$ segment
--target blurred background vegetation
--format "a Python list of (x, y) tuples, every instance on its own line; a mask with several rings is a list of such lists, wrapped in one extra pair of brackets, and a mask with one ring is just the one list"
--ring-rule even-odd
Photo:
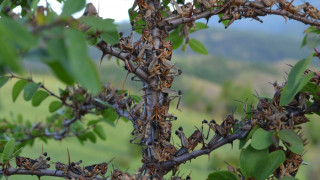
[[(238, 119), (243, 115), (243, 102), (247, 101), (256, 105), (257, 96), (271, 97), (273, 93), (273, 86), (269, 84), (277, 80), (281, 83), (289, 70), (288, 64), (293, 64), (298, 60), (307, 56), (310, 50), (299, 48), (303, 35), (303, 31), (301, 27), (298, 35), (293, 33), (265, 32), (254, 30), (242, 30), (241, 27), (229, 30), (220, 29), (216, 25), (211, 28), (192, 34), (193, 37), (204, 43), (210, 54), (208, 56), (198, 55), (187, 49), (184, 53), (180, 48), (174, 51), (173, 60), (179, 68), (183, 69), (183, 74), (175, 79), (173, 89), (180, 90), (184, 93), (180, 105), (181, 112), (176, 109), (177, 98), (173, 104), (170, 111), (179, 118), (173, 124), (173, 129), (177, 129), (182, 124), (187, 134), (193, 133), (194, 126), (200, 127), (203, 119), (220, 121), (236, 108), (235, 114)], [(116, 168), (126, 169), (133, 174), (141, 164), (139, 147), (133, 144), (129, 144), (132, 129), (131, 124), (121, 119), (113, 124), (104, 124), (107, 140), (103, 141), (97, 138), (96, 143), (87, 142), (83, 145), (75, 138), (67, 138), (60, 142), (51, 140), (46, 143), (38, 139), (33, 146), (24, 148), (21, 155), (36, 158), (41, 154), (42, 148), (52, 157), (52, 161), (58, 161), (67, 163), (67, 148), (69, 149), (72, 161), (83, 160), (85, 166), (103, 161), (107, 162), (115, 156), (113, 163)], [(205, 179), (209, 173), (215, 170), (226, 169), (228, 164), (239, 166), (239, 155), (238, 144), (227, 145), (211, 153), (210, 157), (204, 156), (180, 166), (180, 174), (186, 175), (190, 173), (193, 179)], [(11, 90), (15, 82), (11, 81), (0, 90), (0, 106), (1, 118), (6, 118), (13, 121), (18, 119), (21, 113), (26, 120), (33, 122), (44, 121), (49, 112), (47, 108), (50, 101), (46, 100), (41, 107), (32, 107), (30, 102), (23, 101), (21, 96), (14, 104), (11, 99)], [(309, 140), (304, 157), (304, 161), (311, 165), (301, 167), (297, 177), (301, 179), (317, 179), (320, 175), (320, 157), (318, 153), (320, 149), (320, 133), (318, 129), (320, 122), (310, 116), (311, 120), (304, 128), (304, 133)], [(111, 82), (113, 86), (120, 89), (125, 79), (126, 74), (121, 63), (114, 58), (109, 59), (106, 57), (100, 65), (99, 61), (102, 54), (92, 47), (90, 53), (96, 63), (104, 83)], [(34, 79), (42, 82), (53, 91), (57, 91), (59, 87), (65, 87), (52, 74), (50, 70), (29, 58), (25, 63), (25, 69), (31, 72)], [(129, 77), (125, 83), (125, 88), (131, 94), (141, 95), (141, 82), (132, 82)], [(121, 23), (118, 28), (119, 32), (129, 33), (130, 28), (128, 23)], [(87, 122), (96, 117), (86, 116), (82, 121)], [(14, 176), (9, 179), (20, 179), (22, 176)], [(25, 179), (37, 179), (37, 177), (22, 177)], [(316, 69), (319, 63), (314, 61), (313, 65)], [(28, 77), (31, 73), (25, 73), (23, 77)], [(174, 136), (177, 145), (179, 140)], [(108, 172), (110, 174), (112, 167), (110, 166)], [(49, 177), (41, 179), (54, 179)]]

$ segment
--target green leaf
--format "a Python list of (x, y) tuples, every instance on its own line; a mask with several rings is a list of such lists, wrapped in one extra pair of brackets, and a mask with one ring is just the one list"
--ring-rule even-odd
[(288, 77), (288, 82), (286, 86), (283, 89), (280, 99), (280, 105), (283, 106), (284, 106), (290, 103), (294, 97), (310, 80), (314, 75), (311, 73), (305, 76), (302, 76), (302, 75), (307, 67), (310, 63), (313, 57), (313, 53), (309, 55), (310, 56), (306, 59), (304, 59), (295, 64), (293, 68), (291, 70)]
[(201, 54), (208, 55), (208, 52), (205, 47), (202, 43), (195, 39), (190, 39), (189, 41), (189, 45), (192, 50), (196, 52)]
[(81, 19), (81, 22), (97, 31), (97, 30), (103, 32), (110, 32), (117, 31), (117, 25), (115, 24), (113, 19), (102, 19), (98, 17), (90, 16), (88, 16)]
[(96, 143), (96, 137), (94, 133), (92, 132), (88, 132), (83, 135), (86, 136), (86, 138), (88, 138), (91, 142)]
[(113, 45), (118, 43), (120, 37), (118, 32), (116, 31), (112, 32), (105, 33), (107, 32), (105, 32), (100, 34), (101, 39), (108, 43), (109, 44)]
[(90, 126), (98, 123), (102, 121), (100, 119), (98, 120), (92, 120), (87, 123), (87, 126)]
[(131, 8), (129, 8), (128, 11), (130, 22), (134, 21), (137, 16), (138, 16), (138, 12), (134, 11), (135, 10), (131, 11)]
[(51, 69), (56, 77), (63, 82), (69, 85), (73, 85), (74, 83), (74, 79), (68, 70), (62, 65), (60, 61), (49, 61), (51, 62), (46, 62), (47, 64)]
[(30, 82), (26, 84), (24, 88), (24, 100), (28, 101), (32, 99), (33, 96), (37, 91), (41, 85), (41, 84), (36, 83), (32, 82)]
[(180, 30), (182, 26), (180, 26), (182, 25), (178, 26), (178, 28), (169, 34), (169, 35), (166, 39), (166, 41), (171, 41), (172, 43), (172, 48), (173, 50), (178, 48), (183, 44), (184, 36), (179, 36)]
[(77, 30), (73, 29), (68, 29), (66, 32), (66, 37), (68, 42), (69, 42), (68, 52), (72, 73), (73, 75), (78, 82), (95, 94), (97, 93), (101, 90), (101, 86), (98, 72), (92, 60), (89, 58), (87, 50), (86, 38), (85, 35), (81, 32)]
[(0, 88), (4, 85), (6, 84), (9, 79), (10, 78), (6, 76), (2, 76), (1, 78), (0, 76)]
[(109, 108), (104, 110), (103, 109), (102, 117), (103, 115), (103, 120), (109, 122), (107, 121), (112, 122), (113, 122), (117, 119), (118, 115), (113, 109)]
[[(21, 70), (20, 66), (18, 62), (18, 57), (16, 52), (14, 48), (14, 47), (1, 38), (0, 39), (0, 61), (2, 66), (2, 62), (9, 67), (14, 71), (19, 71)], [(4, 33), (1, 30), (1, 26), (0, 29), (0, 33)]]
[(293, 153), (300, 154), (303, 152), (304, 148), (303, 143), (300, 137), (292, 130), (288, 129), (284, 129), (279, 132), (278, 135), (281, 140), (285, 142), (284, 144), (290, 149)]
[[(228, 24), (230, 20), (224, 20), (220, 22), (225, 26), (227, 26), (227, 24)], [(219, 14), (218, 15), (221, 20), (221, 17), (225, 14), (221, 13)]]
[(32, 9), (35, 10), (37, 9), (38, 4), (40, 0), (33, 0), (31, 6)]
[(189, 33), (194, 33), (192, 32), (199, 31), (200, 30), (209, 28), (210, 27), (205, 24), (206, 23), (197, 22), (195, 24), (195, 28), (192, 27), (189, 31)]
[(306, 45), (307, 41), (306, 43), (307, 35), (308, 34), (306, 34), (303, 39), (301, 43), (300, 48), (302, 48)]
[(40, 90), (38, 91), (34, 94), (34, 95), (32, 99), (32, 105), (35, 106), (35, 107), (40, 105), (42, 101), (46, 99), (49, 95), (46, 91)]
[(262, 158), (258, 163), (256, 167), (255, 176), (254, 176), (256, 180), (263, 180), (267, 178), (269, 176), (284, 162), (286, 158), (285, 154), (282, 150), (278, 150), (276, 151), (275, 151)]
[(137, 95), (129, 95), (129, 97), (131, 97), (133, 101), (138, 103), (139, 102), (142, 100), (142, 97)]
[(35, 36), (30, 32), (29, 33), (28, 28), (26, 28), (21, 24), (18, 23), (18, 21), (15, 21), (11, 19), (4, 17), (2, 17), (0, 21), (0, 26), (4, 27), (5, 32), (4, 36), (6, 36), (10, 39), (24, 48), (28, 48), (27, 49), (34, 47), (37, 43), (37, 40)]
[(94, 131), (102, 140), (106, 140), (106, 135), (102, 126), (100, 125), (96, 125), (94, 129)]
[(316, 47), (320, 44), (320, 36), (317, 34), (312, 32), (312, 33), (307, 34), (306, 39), (306, 44), (308, 48), (312, 49)]
[(58, 101), (54, 101), (50, 103), (49, 108), (49, 112), (51, 112), (51, 113), (56, 111), (62, 107), (63, 106), (62, 102)]
[(208, 175), (208, 180), (238, 180), (237, 176), (234, 174), (228, 171), (217, 171), (219, 172), (214, 172)]
[(264, 149), (268, 147), (273, 143), (272, 139), (273, 133), (272, 131), (266, 131), (261, 128), (258, 128), (254, 134), (253, 133), (251, 144), (252, 147), (258, 150), (260, 150)]
[(257, 169), (257, 165), (261, 159), (267, 155), (268, 154), (268, 150), (267, 149), (259, 150), (254, 149), (250, 144), (247, 148), (242, 150), (240, 156), (240, 169), (244, 176), (248, 178), (250, 177), (254, 177), (256, 171), (259, 171), (259, 169)]
[(259, 129), (259, 126), (256, 125), (256, 126), (252, 128), (248, 135), (247, 134), (246, 138), (241, 139), (239, 145), (239, 149), (242, 149), (246, 143), (247, 143), (250, 138), (251, 140), (252, 135), (254, 134), (257, 129)]
[(311, 82), (309, 82), (302, 88), (301, 92), (308, 92), (314, 94), (312, 95), (316, 95), (316, 94), (319, 90), (319, 86), (318, 86), (315, 84)]
[(12, 96), (13, 102), (15, 102), (20, 93), (23, 89), (27, 83), (27, 80), (19, 80), (13, 87), (12, 92)]
[(112, 108), (112, 106), (108, 103), (97, 98), (94, 98), (95, 101), (100, 103), (100, 104), (104, 105), (109, 108)]
[[(67, 51), (64, 39), (59, 38), (55, 38), (50, 40), (49, 40), (47, 44), (47, 49), (46, 49), (49, 55), (54, 59), (56, 59), (60, 61), (62, 63), (67, 61), (68, 57)], [(53, 36), (58, 36), (58, 34), (64, 33), (64, 31), (60, 29), (57, 28), (51, 32)]]
[(3, 11), (5, 7), (11, 4), (10, 0), (3, 0), (0, 6), (0, 10)]
[(11, 140), (7, 142), (4, 148), (1, 158), (2, 163), (5, 163), (9, 161), (14, 152), (15, 146), (15, 141), (16, 140), (12, 139)]
[(86, 25), (90, 27), (95, 31), (99, 31), (101, 32), (100, 37), (109, 44), (113, 45), (118, 43), (120, 37), (118, 32), (117, 29), (117, 25), (115, 24), (113, 19), (102, 19), (98, 17), (90, 16), (86, 16), (88, 17), (84, 17), (81, 21)]
[(86, 0), (66, 0), (64, 3), (62, 11), (62, 14), (60, 15), (66, 16), (70, 16), (75, 13), (81, 10), (85, 7), (86, 3)]

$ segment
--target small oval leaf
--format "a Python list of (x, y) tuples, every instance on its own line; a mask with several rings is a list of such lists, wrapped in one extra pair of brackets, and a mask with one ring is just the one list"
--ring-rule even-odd
[(278, 150), (273, 152), (272, 152), (266, 156), (261, 159), (255, 168), (256, 168), (255, 175), (256, 180), (263, 180), (267, 178), (269, 176), (284, 162), (286, 158), (285, 154), (282, 150)]
[(246, 137), (246, 138), (241, 139), (239, 143), (239, 149), (241, 149), (245, 146), (248, 141), (248, 140), (252, 138), (252, 136), (259, 127), (257, 124), (256, 126), (251, 129), (249, 133)]
[(70, 16), (75, 13), (81, 10), (85, 7), (86, 4), (86, 0), (66, 0), (64, 3), (62, 11), (62, 15), (65, 16)]
[(13, 87), (12, 92), (12, 96), (13, 102), (15, 102), (20, 93), (23, 89), (27, 83), (27, 80), (19, 80)]
[(273, 143), (272, 139), (273, 133), (272, 131), (266, 131), (261, 128), (260, 128), (256, 130), (252, 137), (251, 146), (256, 149), (259, 150), (260, 150), (264, 149), (268, 147)]
[(242, 150), (240, 156), (240, 167), (241, 171), (245, 177), (250, 178), (250, 177), (254, 177), (255, 173), (255, 171), (259, 171), (258, 170), (256, 167), (260, 160), (268, 154), (268, 150), (267, 149), (259, 150), (254, 149), (250, 144), (247, 148)]
[(102, 117), (103, 115), (103, 120), (107, 122), (113, 122), (117, 119), (118, 115), (113, 109), (109, 108), (104, 110), (103, 109)]
[(101, 33), (100, 37), (102, 37), (100, 38), (109, 44), (113, 45), (118, 43), (119, 39), (119, 33), (116, 31), (112, 31), (114, 32), (105, 32)]
[(307, 75), (303, 76), (302, 76), (305, 70), (310, 63), (314, 55), (315, 54), (311, 53), (308, 58), (301, 60), (293, 66), (288, 76), (288, 82), (284, 89), (283, 90), (280, 99), (280, 105), (283, 106), (284, 106), (290, 103), (294, 97), (309, 81), (313, 76), (313, 74), (311, 73)]
[(5, 34), (3, 34), (9, 38), (9, 39), (18, 44), (22, 47), (25, 48), (31, 48), (37, 44), (37, 40), (36, 38), (26, 27), (19, 23), (19, 21), (15, 21), (9, 18), (3, 17), (2, 17), (0, 21), (0, 25), (2, 25), (5, 29)]
[(208, 180), (238, 180), (237, 176), (234, 174), (228, 171), (217, 171), (219, 172), (214, 172), (208, 175)]
[(32, 82), (30, 82), (26, 84), (24, 88), (24, 100), (28, 101), (32, 99), (33, 95), (37, 92), (38, 88), (42, 85), (40, 84), (39, 84)]
[(192, 32), (199, 31), (200, 30), (209, 28), (210, 27), (205, 24), (206, 23), (199, 22), (195, 22), (195, 28), (191, 28), (189, 31), (189, 33), (194, 33)]
[(189, 45), (192, 50), (196, 52), (201, 54), (208, 55), (208, 52), (205, 47), (202, 43), (195, 39), (190, 39), (189, 41)]
[(98, 93), (101, 89), (101, 87), (99, 75), (96, 67), (92, 60), (89, 58), (87, 50), (86, 38), (84, 34), (81, 32), (77, 30), (73, 29), (67, 29), (66, 34), (67, 42), (69, 43), (68, 52), (71, 67), (71, 71), (73, 75), (78, 81), (78, 82), (93, 93)]
[(303, 152), (304, 148), (303, 143), (300, 137), (292, 130), (288, 129), (283, 129), (285, 130), (281, 130), (278, 134), (279, 138), (286, 143), (284, 143), (293, 153), (300, 154)]
[(37, 91), (34, 95), (32, 99), (32, 105), (35, 106), (35, 107), (40, 105), (42, 101), (48, 97), (49, 95), (46, 91), (40, 90), (38, 91)]
[(8, 162), (13, 154), (14, 153), (15, 145), (15, 141), (16, 140), (12, 139), (11, 140), (7, 142), (5, 146), (1, 157), (1, 161), (4, 163)]
[(96, 137), (94, 133), (92, 132), (88, 132), (84, 134), (86, 137), (87, 138), (93, 143), (97, 142), (96, 141)]
[(94, 131), (102, 140), (106, 140), (106, 135), (102, 126), (100, 125), (96, 125), (94, 129)]
[(50, 103), (49, 108), (49, 112), (51, 112), (51, 113), (56, 111), (62, 107), (63, 106), (62, 102), (58, 101), (54, 101)]
[(173, 50), (178, 48), (183, 44), (184, 36), (180, 36), (179, 33), (180, 35), (180, 31), (182, 26), (180, 25), (175, 29), (177, 30), (175, 30), (169, 34), (169, 35), (166, 39), (167, 41), (171, 41), (173, 46), (172, 47)]

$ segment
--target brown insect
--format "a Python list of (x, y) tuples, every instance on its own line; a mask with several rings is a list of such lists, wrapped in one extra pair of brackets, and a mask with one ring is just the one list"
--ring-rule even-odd
[(303, 160), (301, 155), (292, 153), (293, 152), (289, 152), (289, 154), (287, 158), (283, 164), (277, 169), (277, 173), (275, 174), (277, 178), (282, 178), (286, 176), (289, 177), (295, 177), (301, 164), (302, 164)]
[(260, 22), (263, 23), (263, 21), (259, 18), (258, 18), (256, 13), (251, 9), (247, 10), (246, 12), (244, 12), (243, 16), (247, 18), (251, 18)]
[(24, 168), (30, 170), (46, 169), (50, 167), (50, 165), (46, 163), (49, 161), (50, 161), (50, 157), (44, 158), (48, 155), (47, 154), (46, 152), (41, 155), (41, 156), (36, 159), (35, 160), (30, 158), (17, 156), (16, 159), (16, 165), (20, 168)]
[(104, 162), (99, 164), (95, 164), (88, 166), (84, 167), (83, 169), (86, 177), (94, 177), (98, 175), (101, 175), (103, 178), (106, 173), (108, 169), (108, 164), (115, 158), (111, 159), (108, 163)]
[(218, 5), (218, 1), (216, 0), (194, 0), (194, 3), (197, 3), (198, 5), (202, 5), (207, 9), (211, 9), (211, 8), (216, 6)]
[(185, 4), (180, 7), (178, 3), (174, 0), (171, 0), (171, 1), (179, 15), (182, 17), (188, 16), (193, 9), (193, 5), (190, 3)]
[(68, 167), (70, 167), (66, 164), (60, 162), (56, 162), (56, 163), (55, 167), (57, 171), (64, 171), (64, 174), (66, 174), (68, 170)]
[(98, 16), (98, 12), (94, 5), (92, 3), (88, 3), (86, 6), (83, 16)]
[(181, 142), (181, 148), (176, 152), (175, 156), (179, 156), (186, 153), (190, 151), (193, 151), (196, 146), (197, 146), (199, 142), (202, 142), (202, 138), (203, 138), (201, 131), (199, 130), (194, 131), (194, 133), (187, 139), (183, 131), (183, 128), (181, 127), (179, 127), (178, 131), (175, 132), (178, 137), (180, 138)]
[(205, 120), (201, 123), (204, 124), (208, 124), (209, 128), (209, 130), (206, 139), (210, 136), (209, 135), (210, 129), (215, 132), (215, 134), (211, 140), (209, 141), (208, 145), (209, 149), (211, 147), (223, 137), (227, 137), (231, 132), (231, 130), (233, 127), (235, 123), (235, 121), (233, 117), (233, 115), (228, 115), (226, 119), (219, 125), (214, 121), (216, 120), (211, 120), (209, 124), (208, 121)]
[(116, 169), (112, 172), (111, 176), (111, 180), (122, 180), (122, 178), (123, 178), (125, 173), (124, 173), (121, 171)]
[(272, 8), (272, 6), (278, 1), (276, 0), (261, 0), (262, 3), (266, 6)]
[(71, 173), (79, 176), (83, 176), (84, 174), (84, 172), (81, 166), (79, 166), (82, 162), (82, 160), (81, 160), (77, 162), (71, 162), (70, 159), (70, 154), (68, 149), (67, 148), (68, 156), (68, 165), (60, 162), (56, 162), (56, 167), (55, 165), (56, 170), (64, 171), (64, 174)]
[(313, 6), (307, 2), (305, 4), (306, 6), (304, 7), (304, 11), (308, 18), (309, 17), (312, 19), (318, 20), (320, 16), (320, 14), (319, 10), (318, 10)]
[[(289, 1), (280, 0), (279, 3), (281, 9), (285, 10), (294, 14), (301, 13), (299, 12), (307, 6), (308, 5), (304, 4), (296, 6), (293, 6), (292, 3), (294, 1), (288, 2)], [(299, 15), (303, 15), (302, 13)]]

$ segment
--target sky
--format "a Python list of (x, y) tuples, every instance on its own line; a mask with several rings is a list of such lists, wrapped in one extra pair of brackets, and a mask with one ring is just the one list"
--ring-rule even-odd
[[(87, 3), (92, 2), (97, 9), (98, 9), (100, 17), (107, 18), (115, 19), (116, 22), (128, 21), (128, 9), (132, 7), (133, 0), (87, 0)], [(56, 12), (60, 13), (62, 8), (62, 5), (55, 0), (48, 0), (48, 1), (51, 5), (51, 6)], [(41, 0), (39, 5), (45, 5), (45, 0)], [(75, 16), (79, 16), (84, 12), (82, 11), (76, 14), (75, 15)]]
[[(302, 23), (292, 20), (285, 22), (284, 18), (280, 16), (268, 16), (260, 18), (265, 22), (263, 23), (258, 22), (251, 19), (242, 19), (233, 23), (227, 30), (238, 29), (246, 31), (249, 30), (273, 33), (279, 33), (296, 35), (303, 36), (303, 31), (308, 27)], [(114, 19), (118, 23), (124, 22), (128, 23), (128, 9), (132, 7), (134, 0), (87, 0), (87, 3), (91, 2), (98, 9), (100, 17)], [(61, 13), (62, 5), (55, 0), (47, 0), (51, 5), (51, 6), (56, 12)], [(218, 24), (218, 19), (219, 18), (215, 17), (210, 19), (209, 23), (211, 27), (223, 28), (222, 24)], [(320, 0), (308, 0), (311, 4), (315, 5), (320, 10)], [(307, 0), (295, 0), (293, 4), (302, 4)], [(73, 16), (80, 17), (83, 13), (84, 9)], [(45, 5), (45, 0), (41, 0), (39, 5)], [(188, 2), (193, 0), (185, 0)]]
[[(90, 2), (94, 4), (97, 9), (99, 9), (99, 16), (104, 18), (108, 18), (115, 19), (116, 22), (128, 21), (128, 15), (127, 10), (132, 7), (134, 0), (87, 0), (87, 4), (88, 3)], [(55, 0), (46, 0), (51, 4), (52, 8), (58, 12), (61, 12), (61, 8), (62, 8), (61, 4), (59, 3)], [(307, 2), (309, 2), (316, 5), (316, 7), (320, 8), (320, 1), (318, 0), (310, 0)], [(305, 2), (304, 0), (295, 0), (294, 3), (301, 4)], [(39, 4), (45, 5), (45, 0), (41, 0)], [(76, 16), (80, 16), (83, 12), (79, 12)], [(191, 1), (193, 0), (186, 0), (186, 2)]]

